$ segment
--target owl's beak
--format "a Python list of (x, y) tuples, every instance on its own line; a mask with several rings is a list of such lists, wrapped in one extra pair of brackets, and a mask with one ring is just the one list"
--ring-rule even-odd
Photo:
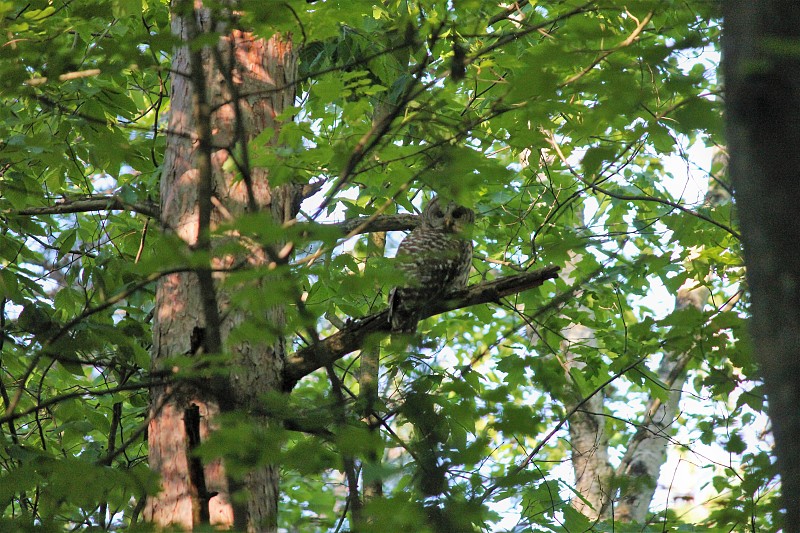
[(451, 215), (447, 214), (444, 219), (444, 225), (446, 229), (451, 230), (453, 229), (455, 225), (455, 221)]

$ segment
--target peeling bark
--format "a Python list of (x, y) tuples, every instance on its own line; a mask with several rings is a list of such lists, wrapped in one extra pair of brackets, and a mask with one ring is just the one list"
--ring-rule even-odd
[[(570, 417), (569, 426), (571, 457), (575, 479), (575, 489), (583, 498), (573, 498), (572, 506), (581, 513), (593, 520), (598, 518), (604, 505), (608, 502), (613, 493), (611, 485), (611, 468), (608, 461), (608, 436), (605, 431), (605, 418), (602, 414), (604, 398), (600, 393), (584, 402), (582, 409), (578, 410)], [(572, 409), (576, 403), (565, 404), (566, 409)]]
[[(600, 392), (586, 399), (575, 388), (571, 391), (573, 399), (565, 401), (566, 411), (574, 411), (568, 422), (568, 428), (570, 436), (571, 456), (576, 491), (582, 498), (573, 498), (571, 503), (574, 508), (591, 519), (597, 519), (612, 495), (611, 482), (612, 472), (608, 457), (608, 437), (605, 430), (604, 395)], [(590, 328), (579, 324), (572, 324), (562, 331), (561, 352), (564, 358), (564, 368), (568, 382), (572, 382), (571, 371), (581, 371), (586, 364), (579, 360), (574, 350), (581, 345), (597, 349), (594, 331)], [(571, 254), (571, 260), (566, 264), (564, 277), (571, 285), (577, 281), (571, 276), (580, 257)], [(582, 408), (576, 409), (582, 403)]]

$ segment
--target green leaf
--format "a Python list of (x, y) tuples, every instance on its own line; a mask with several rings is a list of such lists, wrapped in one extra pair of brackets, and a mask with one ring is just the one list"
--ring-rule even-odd
[(613, 160), (616, 155), (616, 151), (606, 146), (601, 145), (589, 148), (586, 152), (582, 160), (582, 164), (585, 175), (588, 180), (595, 176), (599, 175), (602, 167), (607, 163)]

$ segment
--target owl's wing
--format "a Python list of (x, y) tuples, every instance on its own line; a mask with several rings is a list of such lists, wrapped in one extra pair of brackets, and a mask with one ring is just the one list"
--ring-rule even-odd
[(402, 286), (393, 288), (389, 295), (389, 309), (388, 320), (393, 331), (409, 333), (415, 332), (418, 319), (415, 312), (420, 293), (428, 274), (426, 266), (427, 258), (431, 253), (433, 244), (426, 231), (418, 227), (413, 230), (401, 241), (395, 259), (396, 268), (405, 276)]

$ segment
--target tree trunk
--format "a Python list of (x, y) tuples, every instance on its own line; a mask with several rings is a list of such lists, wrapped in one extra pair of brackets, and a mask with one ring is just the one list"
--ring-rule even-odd
[[(653, 398), (648, 402), (643, 421), (628, 446), (619, 467), (616, 471), (616, 476), (625, 480), (625, 484), (615, 508), (607, 508), (605, 515), (616, 520), (627, 522), (633, 521), (641, 523), (645, 521), (657, 486), (661, 468), (666, 461), (668, 448), (674, 435), (682, 391), (687, 375), (685, 369), (688, 359), (687, 354), (667, 352), (662, 357), (657, 373), (660, 380), (671, 389), (666, 402)], [(679, 310), (690, 306), (700, 310), (704, 307), (711, 292), (702, 284), (690, 279), (678, 290), (674, 307)]]
[[(222, 35), (216, 50), (206, 47), (202, 52), (202, 67), (210, 135), (209, 154), (200, 153), (204, 150), (194, 92), (197, 82), (188, 46), (176, 48), (172, 65), (171, 102), (166, 154), (161, 182), (161, 221), (166, 231), (174, 232), (189, 246), (196, 246), (201, 232), (201, 203), (213, 201), (201, 188), (200, 161), (205, 154), (210, 162), (212, 190), (216, 206), (209, 215), (211, 228), (223, 219), (253, 210), (270, 209), (282, 219), (293, 215), (297, 199), (271, 190), (264, 169), (247, 169), (244, 157), (246, 179), (237, 180), (221, 168), (238, 147), (240, 155), (247, 141), (266, 128), (277, 128), (274, 118), (293, 102), (296, 58), (289, 39), (275, 35), (267, 41), (238, 30), (227, 30), (228, 24), (215, 20), (210, 11), (203, 9), (173, 14), (172, 31), (186, 43), (194, 33), (216, 31)], [(274, 531), (277, 523), (278, 468), (271, 464), (246, 475), (247, 506), (235, 509), (231, 503), (231, 490), (221, 460), (202, 465), (190, 452), (214, 430), (214, 417), (221, 407), (249, 407), (259, 394), (280, 389), (285, 350), (280, 340), (271, 345), (243, 344), (225, 347), (230, 355), (230, 379), (225, 388), (232, 397), (220, 399), (209, 387), (196, 383), (178, 382), (152, 390), (149, 432), (150, 467), (161, 475), (162, 491), (148, 501), (145, 517), (159, 527), (178, 526), (189, 530), (204, 523), (254, 531)], [(157, 288), (152, 359), (154, 370), (175, 369), (171, 357), (201, 353), (207, 328), (216, 328), (223, 345), (228, 333), (246, 318), (244, 312), (228, 307), (229, 297), (217, 289), (211, 299), (225, 318), (218, 324), (208, 324), (204, 309), (209, 295), (202, 294), (197, 273), (177, 273), (162, 277)], [(256, 250), (245, 260), (255, 267), (267, 261), (266, 254)], [(279, 327), (283, 316), (276, 309), (269, 318)], [(222, 258), (209, 265), (216, 267), (231, 263), (231, 258)]]
[[(577, 394), (577, 389), (573, 389), (573, 401), (565, 401), (565, 409), (570, 412), (583, 400), (582, 407), (570, 416), (568, 426), (570, 437), (571, 457), (575, 482), (575, 489), (583, 498), (573, 498), (572, 506), (581, 513), (593, 520), (598, 518), (601, 511), (612, 495), (610, 484), (612, 472), (608, 455), (608, 436), (605, 431), (604, 396), (601, 392), (585, 400)], [(580, 371), (586, 364), (578, 361), (572, 349), (574, 344), (586, 344), (593, 347), (597, 345), (592, 328), (574, 324), (562, 331), (565, 340), (561, 344), (568, 380), (571, 384), (570, 369)], [(564, 270), (568, 270), (573, 266), (569, 263)]]
[[(686, 353), (666, 352), (662, 357), (657, 372), (658, 378), (671, 389), (666, 402), (653, 398), (648, 402), (644, 419), (629, 445), (616, 472), (616, 476), (624, 478), (627, 485), (621, 493), (615, 508), (606, 510), (605, 516), (624, 521), (645, 522), (656, 489), (661, 469), (666, 460), (668, 448), (675, 431), (682, 393), (687, 377), (686, 366), (691, 358)], [(727, 160), (724, 152), (717, 152), (712, 163), (713, 178), (709, 180), (709, 186), (705, 201), (708, 207), (716, 207), (730, 202), (730, 194), (719, 184), (724, 183), (727, 173)], [(712, 294), (706, 285), (691, 277), (679, 288), (675, 300), (675, 311), (691, 307), (701, 312)], [(692, 249), (686, 260), (689, 264), (700, 256), (701, 249)]]
[[(375, 412), (379, 399), (380, 359), (380, 344), (367, 346), (361, 350), (361, 364), (359, 376), (359, 402), (362, 408), (362, 419), (367, 425), (371, 432), (380, 430), (380, 419)], [(386, 232), (377, 232), (370, 235), (368, 251), (368, 257), (383, 257), (385, 250)], [(363, 479), (363, 500), (367, 502), (383, 495), (383, 482), (379, 479)], [(367, 466), (376, 469), (380, 466), (381, 458), (375, 453), (369, 453), (362, 465), (362, 473)]]
[(752, 299), (751, 331), (767, 394), (786, 513), (785, 532), (800, 531), (800, 355), (800, 218), (797, 213), (800, 202), (800, 57), (796, 49), (800, 39), (800, 4), (787, 0), (756, 1), (730, 0), (724, 3), (723, 64), (726, 85), (727, 127), (731, 177), (741, 223), (748, 282)]
[[(611, 487), (612, 471), (609, 461), (608, 448), (608, 436), (605, 430), (606, 423), (604, 410), (605, 398), (602, 391), (588, 398), (583, 397), (573, 382), (572, 372), (582, 372), (586, 364), (579, 360), (574, 350), (581, 346), (597, 349), (597, 342), (594, 331), (589, 327), (579, 324), (571, 324), (561, 331), (563, 338), (560, 347), (567, 381), (570, 385), (564, 407), (567, 412), (573, 412), (568, 421), (572, 466), (575, 479), (575, 490), (582, 498), (573, 498), (571, 503), (574, 508), (592, 520), (597, 520), (603, 509), (613, 495)], [(567, 283), (575, 285), (578, 281), (572, 276), (582, 256), (570, 252), (570, 260), (565, 264), (563, 278)]]
[[(609, 462), (608, 443), (609, 438), (605, 430), (604, 398), (602, 392), (584, 400), (574, 388), (573, 400), (565, 402), (565, 409), (570, 412), (580, 403), (580, 407), (569, 418), (571, 455), (576, 490), (583, 498), (573, 498), (571, 506), (594, 521), (599, 518), (625, 522), (642, 522), (646, 520), (674, 429), (683, 387), (687, 377), (685, 367), (689, 360), (687, 354), (668, 352), (663, 355), (657, 372), (659, 379), (670, 387), (668, 400), (650, 399), (640, 427), (628, 445), (619, 467), (614, 472)], [(573, 324), (562, 331), (564, 341), (560, 344), (568, 380), (571, 381), (570, 370), (580, 371), (586, 365), (577, 359), (572, 347), (583, 345), (595, 348), (597, 344), (593, 330), (581, 324)], [(709, 289), (695, 279), (689, 279), (678, 291), (675, 301), (676, 311), (690, 306), (702, 311), (710, 294)], [(707, 198), (707, 204), (714, 206), (729, 200), (728, 196), (721, 193), (712, 180)], [(573, 284), (577, 282), (572, 275), (579, 257), (573, 255), (563, 270), (564, 279)]]

